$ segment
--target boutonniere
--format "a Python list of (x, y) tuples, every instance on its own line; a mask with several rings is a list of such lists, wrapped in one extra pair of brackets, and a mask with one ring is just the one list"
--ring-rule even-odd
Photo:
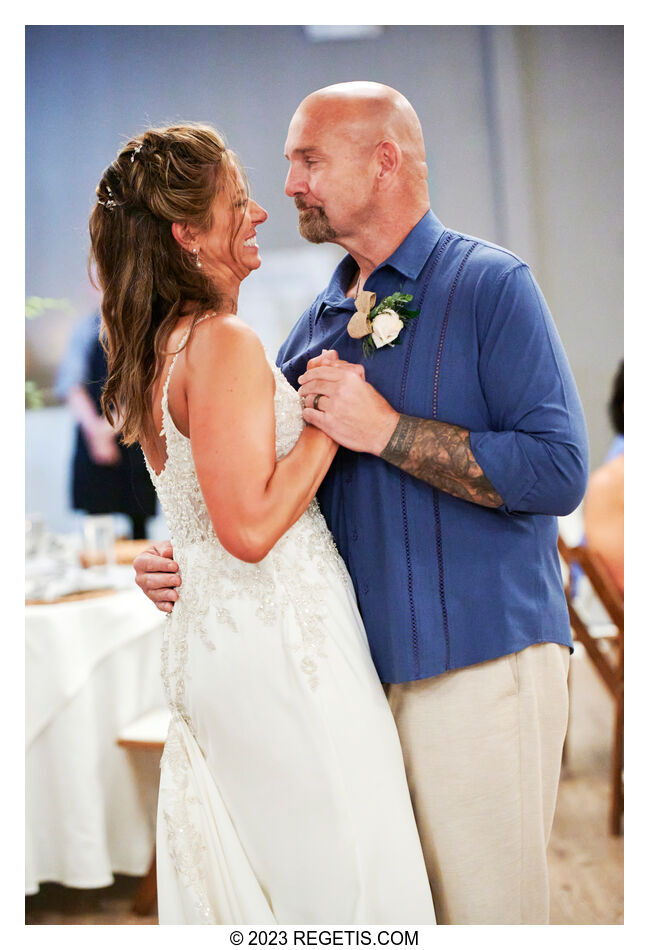
[(407, 324), (419, 314), (419, 310), (409, 310), (406, 305), (413, 299), (412, 294), (395, 293), (385, 298), (375, 305), (376, 294), (368, 291), (360, 291), (356, 298), (356, 310), (349, 322), (347, 328), (348, 334), (355, 339), (362, 339), (362, 349), (365, 357), (372, 358), (376, 350), (386, 345), (393, 346), (402, 343), (401, 335)]

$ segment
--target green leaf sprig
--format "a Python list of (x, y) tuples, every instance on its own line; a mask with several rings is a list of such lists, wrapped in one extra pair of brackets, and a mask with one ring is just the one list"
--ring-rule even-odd
[[(390, 309), (398, 314), (404, 325), (403, 329), (389, 346), (401, 345), (402, 341), (401, 337), (409, 322), (419, 315), (419, 310), (408, 309), (406, 305), (413, 299), (413, 295), (397, 292), (381, 300), (370, 312), (369, 319), (372, 325), (375, 317), (383, 311)], [(371, 332), (362, 339), (362, 347), (363, 355), (367, 358), (372, 358), (377, 350)]]

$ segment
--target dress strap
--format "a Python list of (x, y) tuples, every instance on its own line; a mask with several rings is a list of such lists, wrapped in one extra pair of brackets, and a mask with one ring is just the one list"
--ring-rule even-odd
[(183, 336), (179, 344), (176, 352), (171, 362), (163, 388), (161, 403), (163, 423), (159, 435), (164, 436), (164, 419), (165, 409), (168, 404), (168, 388), (172, 372), (179, 354), (183, 347), (187, 341), (190, 334), (195, 327), (206, 319), (216, 316), (216, 312), (214, 311), (204, 315), (195, 321), (195, 323), (189, 327)]

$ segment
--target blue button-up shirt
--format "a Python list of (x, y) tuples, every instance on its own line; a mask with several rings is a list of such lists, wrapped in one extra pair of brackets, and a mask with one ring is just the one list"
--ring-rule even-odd
[(546, 303), (526, 264), (509, 252), (484, 241), (448, 230), (428, 211), (391, 256), (371, 273), (364, 288), (377, 294), (377, 302), (398, 290), (412, 294), (421, 314), (402, 331), (402, 345), (381, 348), (369, 360), (362, 356), (361, 341), (350, 338), (345, 330), (355, 305), (345, 294), (358, 267), (349, 255), (340, 262), (327, 288), (297, 322), (279, 353), (277, 363), (294, 387), (310, 359), (324, 348), (336, 349), (343, 360), (363, 363), (367, 379), (398, 412), (453, 423), (469, 430), (474, 457), (505, 503), (498, 509), (486, 508), (442, 492), (373, 455), (340, 449), (318, 493), (321, 509), (351, 574), (376, 667), (384, 683), (416, 680), (512, 653), (540, 641), (572, 645), (557, 549), (557, 515), (567, 514), (580, 503), (587, 481), (587, 441), (584, 417), (571, 371)]

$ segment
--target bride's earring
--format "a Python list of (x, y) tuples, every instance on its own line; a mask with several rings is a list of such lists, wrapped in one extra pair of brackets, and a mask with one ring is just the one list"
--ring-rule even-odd
[(192, 251), (192, 252), (195, 256), (195, 266), (200, 269), (202, 265), (199, 258), (199, 251), (196, 247)]

